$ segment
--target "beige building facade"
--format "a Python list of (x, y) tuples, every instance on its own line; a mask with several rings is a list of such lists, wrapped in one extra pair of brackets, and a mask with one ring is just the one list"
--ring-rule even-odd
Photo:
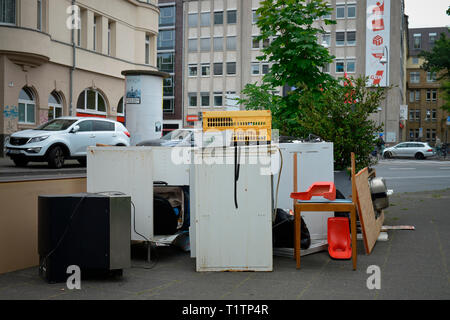
[(159, 12), (156, 0), (139, 1), (135, 0), (0, 0), (0, 140), (2, 152), (4, 139), (16, 131), (36, 127), (55, 117), (69, 115), (106, 117), (123, 122), (125, 118), (123, 100), (125, 89), (124, 77), (120, 74), (124, 70), (156, 70), (156, 54)]

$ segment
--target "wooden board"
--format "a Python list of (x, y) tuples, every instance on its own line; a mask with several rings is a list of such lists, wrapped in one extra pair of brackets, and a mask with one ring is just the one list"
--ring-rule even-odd
[(379, 236), (384, 220), (384, 212), (376, 219), (372, 201), (370, 189), (368, 180), (369, 176), (368, 168), (364, 168), (359, 173), (355, 175), (355, 180), (357, 199), (357, 203), (358, 213), (361, 225), (364, 243), (366, 254), (370, 254)]

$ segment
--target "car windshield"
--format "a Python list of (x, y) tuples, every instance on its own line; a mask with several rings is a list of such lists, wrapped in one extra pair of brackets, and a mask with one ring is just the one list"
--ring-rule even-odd
[(190, 135), (191, 132), (188, 130), (177, 129), (168, 133), (161, 138), (161, 139), (169, 141), (172, 140), (183, 140)]
[(54, 119), (40, 126), (33, 130), (55, 131), (61, 131), (65, 130), (70, 127), (73, 123), (77, 121), (78, 120), (68, 119)]

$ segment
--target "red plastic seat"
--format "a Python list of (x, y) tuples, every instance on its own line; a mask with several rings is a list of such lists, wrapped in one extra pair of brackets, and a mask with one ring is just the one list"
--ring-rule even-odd
[(349, 226), (349, 219), (344, 217), (330, 217), (327, 224), (328, 226), (327, 239), (328, 237), (328, 251), (331, 257), (335, 259), (350, 259), (352, 255), (351, 242)]
[(291, 193), (290, 197), (297, 200), (310, 200), (312, 196), (321, 196), (331, 201), (336, 200), (336, 188), (334, 182), (314, 182), (309, 188), (306, 192), (295, 192)]

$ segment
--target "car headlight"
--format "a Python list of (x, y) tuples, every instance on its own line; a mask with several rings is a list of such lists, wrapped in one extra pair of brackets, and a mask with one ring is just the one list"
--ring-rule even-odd
[(42, 137), (37, 137), (30, 139), (28, 143), (33, 143), (40, 142), (45, 140), (50, 136), (40, 136)]

